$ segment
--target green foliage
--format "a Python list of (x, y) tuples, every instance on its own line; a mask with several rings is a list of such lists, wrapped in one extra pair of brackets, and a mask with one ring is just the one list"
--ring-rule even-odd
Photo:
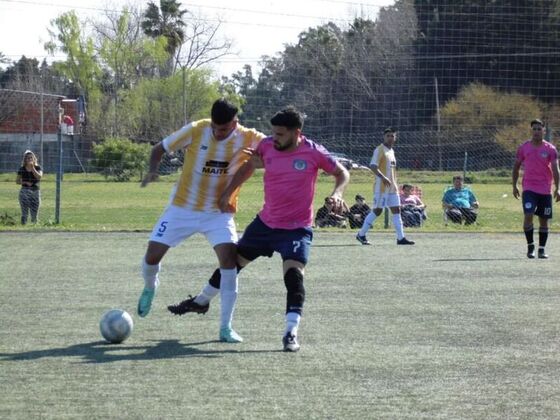
[[(119, 131), (129, 136), (144, 140), (158, 140), (181, 127), (188, 121), (209, 117), (212, 103), (221, 96), (218, 83), (212, 80), (212, 73), (208, 70), (184, 70), (168, 78), (158, 79), (145, 79), (129, 90), (121, 92), (121, 101), (119, 105)], [(241, 103), (241, 99), (237, 96), (231, 96), (231, 100), (236, 103)]]
[(129, 181), (135, 174), (141, 177), (149, 156), (150, 148), (149, 144), (139, 144), (123, 138), (109, 138), (102, 143), (94, 146), (93, 152), (94, 156), (93, 164), (98, 168), (102, 170), (106, 177), (112, 176), (117, 181)]
[(531, 97), (514, 92), (502, 92), (497, 89), (478, 83), (472, 83), (461, 90), (457, 97), (447, 102), (441, 110), (442, 128), (458, 130), (496, 130), (522, 123), (528, 123), (537, 116), (542, 116), (543, 104)]
[(18, 223), (16, 223), (16, 218), (8, 213), (8, 212), (3, 211), (5, 212), (0, 213), (0, 225), (7, 226), (14, 226)]
[[(544, 104), (530, 96), (514, 92), (502, 92), (497, 89), (478, 83), (472, 83), (461, 90), (457, 97), (447, 102), (441, 110), (442, 129), (458, 131), (487, 131), (491, 133), (495, 142), (505, 150), (511, 152), (515, 151), (518, 145), (528, 138), (530, 126), (529, 122), (533, 119), (542, 116), (545, 108)], [(441, 140), (446, 141), (445, 136)]]
[(101, 74), (101, 68), (97, 60), (97, 55), (94, 48), (93, 38), (85, 36), (82, 28), (84, 26), (79, 20), (74, 10), (59, 16), (50, 22), (54, 28), (49, 30), (51, 41), (45, 44), (46, 50), (53, 55), (58, 51), (65, 53), (67, 57), (65, 61), (61, 62), (55, 62), (53, 65), (58, 72), (72, 81), (80, 93), (87, 95), (90, 104), (93, 100), (89, 97), (99, 90), (99, 78)]

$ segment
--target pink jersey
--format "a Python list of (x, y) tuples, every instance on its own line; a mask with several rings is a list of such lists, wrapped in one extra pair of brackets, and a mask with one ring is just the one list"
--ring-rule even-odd
[(556, 148), (550, 143), (544, 140), (540, 146), (534, 146), (530, 140), (524, 143), (518, 148), (516, 156), (517, 161), (522, 163), (524, 172), (523, 174), (522, 187), (524, 191), (531, 191), (540, 194), (551, 194), (551, 189), (553, 177), (552, 172), (551, 165), (555, 164), (558, 157)]
[(291, 230), (299, 228), (312, 226), (313, 218), (313, 200), (315, 192), (316, 180), (320, 169), (332, 175), (337, 166), (336, 162), (325, 148), (301, 135), (301, 142), (297, 149), (291, 152), (277, 151), (274, 147), (272, 137), (267, 137), (260, 142), (256, 152), (262, 159), (265, 168), (264, 177), (264, 204), (259, 216), (264, 223), (271, 228), (287, 229)]

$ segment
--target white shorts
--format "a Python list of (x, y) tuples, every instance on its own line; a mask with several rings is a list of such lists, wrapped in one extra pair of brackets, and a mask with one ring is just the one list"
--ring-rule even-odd
[(234, 218), (232, 213), (211, 213), (188, 210), (178, 206), (170, 205), (164, 212), (154, 227), (150, 237), (150, 241), (162, 243), (171, 247), (175, 247), (183, 241), (196, 233), (202, 233), (213, 247), (223, 243), (237, 243), (238, 238)]
[(383, 193), (378, 196), (374, 196), (373, 203), (373, 208), (383, 208), (400, 207), (400, 198), (399, 194), (395, 193), (387, 192), (389, 193)]

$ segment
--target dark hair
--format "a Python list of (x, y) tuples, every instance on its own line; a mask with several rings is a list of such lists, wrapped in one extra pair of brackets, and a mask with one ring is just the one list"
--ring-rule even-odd
[(230, 122), (234, 119), (238, 112), (238, 108), (233, 104), (224, 98), (219, 98), (221, 99), (216, 100), (212, 106), (211, 113), (211, 120), (216, 124), (222, 125)]
[(390, 133), (396, 133), (397, 131), (396, 129), (392, 127), (389, 127), (385, 129), (383, 133), (385, 134)]
[(294, 106), (289, 106), (279, 111), (272, 117), (270, 121), (271, 125), (276, 126), (280, 126), (285, 127), (289, 129), (303, 129), (304, 118), (301, 112), (299, 112)]
[(453, 180), (454, 180), (458, 179), (463, 180), (463, 176), (461, 175), (455, 175), (454, 177), (453, 175)]
[(412, 188), (414, 187), (410, 184), (403, 184), (403, 188), (402, 186), (403, 189), (408, 188)]
[(545, 126), (544, 125), (542, 121), (543, 120), (537, 119), (535, 119), (531, 121), (530, 125), (531, 127), (535, 124), (540, 124), (541, 126)]
[(362, 195), (358, 194), (355, 196), (355, 200), (365, 200), (365, 199)]

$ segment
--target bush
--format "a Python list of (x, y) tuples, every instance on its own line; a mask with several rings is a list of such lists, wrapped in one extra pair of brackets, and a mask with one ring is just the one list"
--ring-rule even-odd
[(106, 178), (113, 177), (115, 181), (122, 182), (129, 181), (134, 175), (138, 175), (141, 179), (148, 161), (151, 148), (149, 144), (142, 144), (136, 143), (124, 138), (108, 138), (100, 144), (94, 146), (93, 151), (94, 157), (92, 164), (102, 172)]

